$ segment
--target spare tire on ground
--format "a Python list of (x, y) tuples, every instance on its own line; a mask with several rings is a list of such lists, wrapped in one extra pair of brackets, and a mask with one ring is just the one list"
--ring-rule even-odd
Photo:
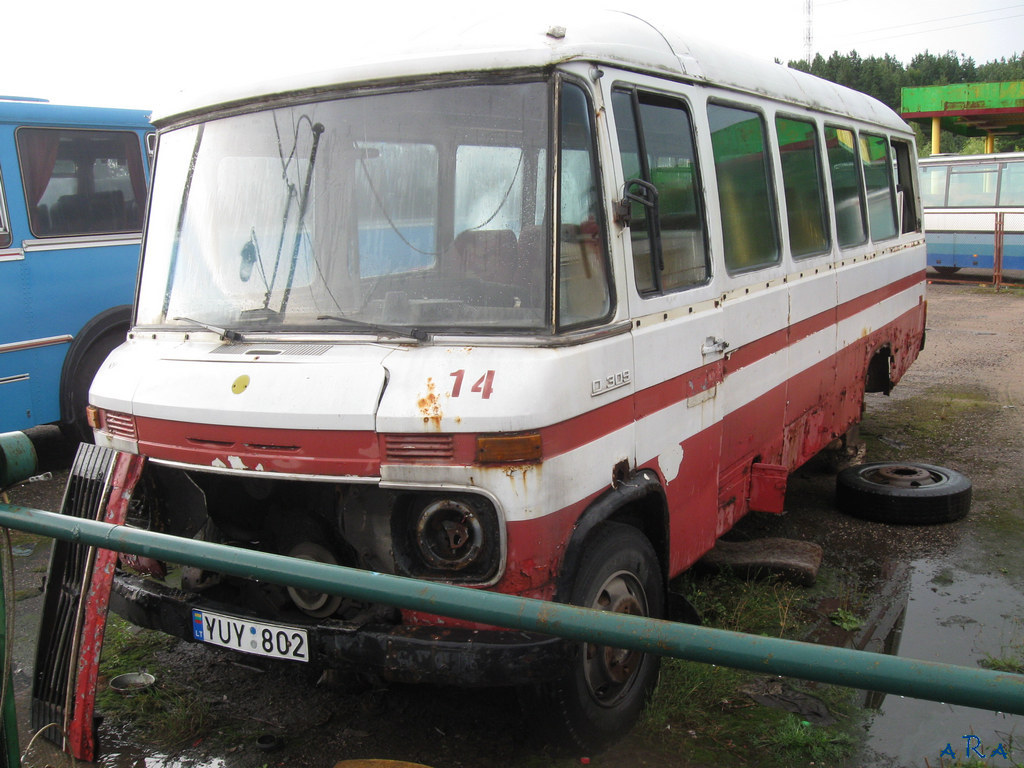
[(972, 486), (970, 479), (954, 470), (922, 463), (894, 462), (877, 462), (847, 467), (837, 475), (836, 499), (839, 510), (857, 518), (879, 522), (902, 524), (932, 524), (950, 522), (963, 518), (970, 509)]

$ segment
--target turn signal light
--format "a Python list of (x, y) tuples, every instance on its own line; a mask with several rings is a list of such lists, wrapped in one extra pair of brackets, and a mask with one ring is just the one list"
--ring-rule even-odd
[(542, 442), (540, 434), (532, 434), (479, 436), (477, 440), (476, 461), (483, 464), (490, 463), (537, 462), (542, 460)]

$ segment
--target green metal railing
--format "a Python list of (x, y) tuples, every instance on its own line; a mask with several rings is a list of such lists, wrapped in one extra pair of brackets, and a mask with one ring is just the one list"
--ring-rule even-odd
[(1024, 715), (1024, 676), (780, 639), (614, 613), (325, 564), (94, 521), (0, 503), (0, 525), (63, 540), (195, 566), (295, 587), (510, 628), (533, 630), (569, 639), (713, 664), (1009, 713)]

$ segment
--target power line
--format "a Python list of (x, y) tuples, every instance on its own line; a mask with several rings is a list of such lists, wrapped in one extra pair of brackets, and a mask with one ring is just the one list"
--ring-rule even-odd
[[(938, 27), (909, 32), (905, 32), (892, 35), (887, 35), (863, 39), (862, 42), (873, 42), (904, 37), (910, 37), (983, 24), (988, 24), (1007, 20), (1024, 16), (1024, 14), (1016, 14), (1012, 15), (993, 19), (968, 22), (961, 24)], [(872, 34), (870, 32), (858, 33), (855, 36), (862, 34)], [(933, 21), (941, 21), (941, 19), (937, 19)], [(915, 26), (913, 25), (903, 25), (906, 26)]]
[[(1013, 5), (961, 14), (898, 25), (889, 25), (885, 27), (854, 33), (855, 36), (896, 29), (921, 26), (984, 14), (1016, 9), (1024, 7), (1024, 4), (1019, 3)], [(939, 31), (977, 24), (991, 23), (1003, 20), (1007, 18), (1014, 18), (1018, 16), (1008, 16), (994, 19), (988, 19), (969, 22), (965, 24), (934, 28), (921, 31)]]

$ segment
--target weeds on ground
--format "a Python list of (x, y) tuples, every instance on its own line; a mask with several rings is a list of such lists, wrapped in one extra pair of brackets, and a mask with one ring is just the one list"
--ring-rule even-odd
[(855, 746), (853, 738), (850, 734), (840, 729), (815, 727), (808, 721), (796, 715), (788, 715), (783, 722), (763, 731), (759, 736), (761, 741), (773, 753), (790, 755), (788, 765), (795, 765), (798, 758), (802, 758), (814, 765), (831, 765), (841, 760), (851, 753)]
[[(679, 756), (696, 763), (723, 766), (789, 766), (812, 760), (818, 765), (828, 765), (853, 751), (854, 741), (848, 731), (855, 693), (847, 689), (787, 681), (726, 667), (665, 658), (659, 687), (640, 724), (646, 739)], [(673, 585), (700, 611), (705, 626), (773, 637), (800, 638), (806, 633), (807, 590), (775, 579), (742, 579), (728, 574), (698, 575), (687, 573)], [(750, 689), (785, 685), (799, 695), (820, 699), (837, 720), (835, 725), (819, 726), (786, 711), (757, 704), (745, 691)]]
[(986, 653), (984, 658), (977, 663), (985, 668), (997, 671), (1018, 674), (1024, 674), (1024, 619), (1016, 618), (1011, 621), (1012, 629), (1009, 630), (1013, 639), (1002, 645), (999, 655)]
[(176, 641), (167, 635), (137, 628), (114, 614), (109, 614), (100, 664), (100, 676), (108, 680), (122, 674), (149, 670), (156, 678), (156, 684), (129, 695), (123, 695), (105, 686), (98, 686), (97, 707), (107, 719), (133, 727), (147, 742), (157, 746), (172, 748), (191, 743), (205, 734), (208, 706), (189, 688), (171, 682), (154, 667), (153, 654), (157, 651), (170, 648)]

